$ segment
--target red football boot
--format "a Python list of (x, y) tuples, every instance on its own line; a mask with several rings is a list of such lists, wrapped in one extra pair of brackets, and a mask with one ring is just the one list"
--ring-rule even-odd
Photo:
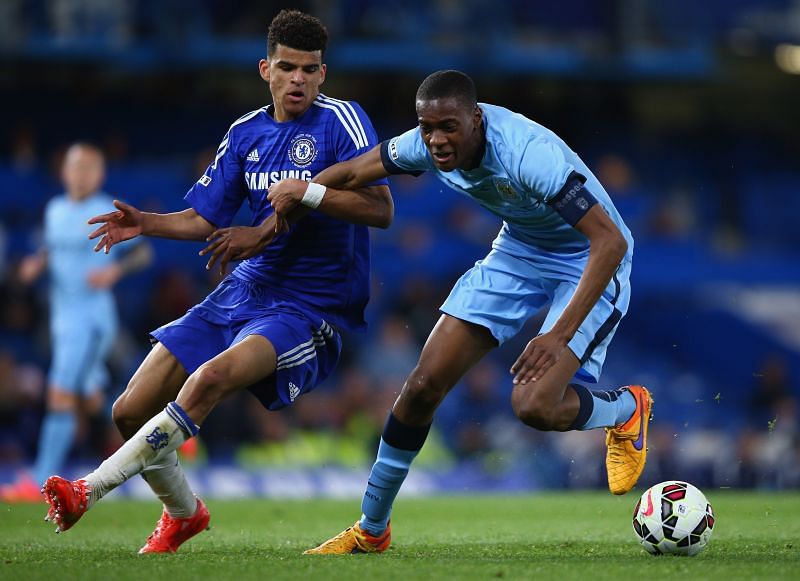
[(41, 491), (50, 507), (45, 520), (51, 521), (57, 524), (56, 532), (63, 532), (72, 527), (83, 515), (89, 508), (88, 499), (91, 489), (84, 480), (71, 481), (58, 476), (51, 476), (45, 483)]
[(209, 529), (210, 514), (206, 506), (201, 499), (197, 497), (197, 506), (195, 514), (186, 518), (177, 518), (171, 517), (165, 508), (153, 533), (149, 536), (145, 545), (139, 550), (139, 554), (156, 553), (175, 553), (181, 545), (192, 537), (205, 530)]

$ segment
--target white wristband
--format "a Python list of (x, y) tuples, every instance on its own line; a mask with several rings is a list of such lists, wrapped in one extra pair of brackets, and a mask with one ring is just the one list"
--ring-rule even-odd
[(326, 186), (313, 182), (309, 182), (307, 188), (301, 201), (302, 204), (315, 209), (320, 205), (325, 194), (326, 190)]

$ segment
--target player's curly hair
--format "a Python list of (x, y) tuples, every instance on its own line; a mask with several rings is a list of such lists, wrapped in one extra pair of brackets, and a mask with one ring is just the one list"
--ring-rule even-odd
[(467, 74), (456, 70), (440, 70), (428, 76), (420, 85), (416, 94), (416, 101), (426, 101), (454, 97), (467, 107), (474, 107), (477, 103), (477, 94), (474, 82)]
[(320, 50), (323, 57), (327, 46), (328, 36), (327, 29), (318, 18), (297, 10), (283, 9), (271, 21), (268, 31), (268, 55), (272, 56), (279, 44), (298, 50), (307, 51), (313, 51)]

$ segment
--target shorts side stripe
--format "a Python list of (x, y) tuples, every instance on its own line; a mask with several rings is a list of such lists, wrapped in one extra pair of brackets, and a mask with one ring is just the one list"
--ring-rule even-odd
[(314, 344), (314, 339), (312, 338), (305, 342), (278, 356), (278, 362), (285, 360), (287, 358), (291, 358), (295, 356), (298, 352), (306, 349)]
[(600, 327), (592, 340), (587, 347), (586, 350), (580, 360), (582, 365), (587, 361), (588, 361), (596, 347), (603, 341), (620, 321), (622, 317), (622, 312), (615, 307), (612, 312), (606, 320)]
[(317, 357), (316, 351), (312, 351), (301, 359), (291, 362), (282, 363), (275, 369), (279, 370), (297, 366), (302, 364), (312, 359)]
[(615, 285), (615, 292), (613, 297), (611, 301), (610, 301), (612, 305), (615, 305), (619, 297), (621, 289), (621, 285), (616, 272), (616, 271), (613, 276), (613, 280)]
[(314, 345), (310, 345), (305, 349), (295, 354), (290, 357), (281, 359), (278, 363), (280, 365), (285, 365), (316, 351), (316, 347)]

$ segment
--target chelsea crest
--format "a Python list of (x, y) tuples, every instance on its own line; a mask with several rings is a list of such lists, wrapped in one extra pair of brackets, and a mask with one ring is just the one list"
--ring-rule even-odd
[(299, 167), (304, 167), (309, 165), (315, 160), (317, 153), (316, 139), (312, 135), (306, 134), (299, 134), (292, 139), (288, 152), (289, 157), (293, 164)]

